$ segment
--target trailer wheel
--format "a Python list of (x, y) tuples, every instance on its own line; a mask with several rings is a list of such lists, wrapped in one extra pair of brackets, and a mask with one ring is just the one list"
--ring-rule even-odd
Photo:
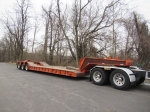
[(109, 81), (108, 74), (103, 70), (99, 68), (94, 68), (91, 73), (91, 80), (92, 80), (94, 84), (98, 85), (102, 85), (107, 84), (105, 83)]
[(25, 64), (25, 70), (28, 71), (28, 64)]
[(20, 69), (21, 68), (20, 64), (17, 64), (17, 68)]
[(111, 73), (110, 78), (110, 82), (113, 87), (117, 89), (124, 90), (128, 89), (130, 86), (130, 81), (128, 76), (127, 73), (123, 72), (125, 71), (119, 70), (115, 70)]
[(145, 81), (145, 77), (141, 77), (136, 84), (136, 85), (140, 85), (141, 84)]
[(23, 71), (25, 67), (22, 63), (21, 68)]

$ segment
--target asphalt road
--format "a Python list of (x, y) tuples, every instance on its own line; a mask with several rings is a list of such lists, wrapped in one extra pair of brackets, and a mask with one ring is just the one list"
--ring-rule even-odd
[(110, 86), (112, 85), (98, 86), (93, 84), (89, 81), (88, 77), (82, 78), (71, 78), (63, 76), (59, 76), (42, 73), (22, 71), (23, 70), (18, 70), (14, 64), (0, 63), (0, 112), (150, 112), (150, 86), (141, 85), (132, 88), (127, 91), (116, 90)]

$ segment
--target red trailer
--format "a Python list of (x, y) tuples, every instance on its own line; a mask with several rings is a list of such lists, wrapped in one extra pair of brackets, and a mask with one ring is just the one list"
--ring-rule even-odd
[(97, 58), (83, 58), (81, 59), (79, 64), (79, 68), (72, 67), (56, 66), (49, 65), (45, 62), (40, 62), (27, 60), (23, 61), (17, 61), (17, 63), (16, 64), (18, 69), (20, 69), (28, 71), (28, 70), (40, 72), (45, 72), (47, 73), (61, 75), (73, 77), (83, 77), (87, 75), (90, 75), (90, 81), (91, 79), (93, 83), (99, 85), (103, 85), (109, 82), (110, 82), (113, 87), (117, 89), (127, 89), (133, 85), (137, 85), (143, 83), (146, 77), (147, 80), (144, 82), (147, 82), (147, 84), (150, 84), (150, 73), (140, 69), (138, 67), (132, 66), (131, 66), (133, 62), (132, 60), (119, 60), (118, 58), (112, 59), (109, 57), (105, 58), (107, 59)]

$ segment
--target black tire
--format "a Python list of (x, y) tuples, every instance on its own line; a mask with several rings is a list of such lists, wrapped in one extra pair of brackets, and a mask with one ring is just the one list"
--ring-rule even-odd
[(21, 69), (21, 66), (18, 62), (17, 67), (19, 69)]
[(25, 64), (25, 70), (28, 71), (28, 64)]
[(145, 81), (145, 77), (141, 77), (137, 82), (136, 85), (140, 85), (141, 84)]
[(18, 63), (17, 66), (18, 70), (20, 66), (19, 65)]
[(21, 69), (24, 70), (25, 67), (22, 63), (21, 65)]
[(110, 78), (110, 82), (113, 87), (117, 89), (124, 90), (128, 89), (130, 86), (131, 85), (128, 74), (122, 70), (115, 70), (111, 73)]
[(102, 85), (106, 84), (109, 80), (109, 78), (107, 72), (102, 69), (98, 68), (94, 68), (91, 73), (90, 76), (91, 74), (91, 79), (94, 84), (98, 85)]

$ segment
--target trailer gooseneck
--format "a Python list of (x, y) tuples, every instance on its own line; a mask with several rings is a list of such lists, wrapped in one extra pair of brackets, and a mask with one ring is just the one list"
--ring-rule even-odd
[(33, 71), (44, 72), (54, 74), (67, 76), (74, 77), (83, 77), (87, 75), (90, 75), (90, 79), (94, 84), (99, 85), (103, 85), (109, 82), (110, 82), (113, 87), (117, 89), (124, 90), (129, 88), (133, 85), (138, 85), (144, 82), (145, 84), (150, 85), (150, 72), (143, 70), (139, 69), (138, 67), (132, 66), (131, 66), (133, 62), (132, 60), (119, 60), (118, 58), (112, 59), (109, 57), (105, 59), (99, 58), (83, 58), (81, 59), (79, 64), (79, 68), (72, 67), (54, 66), (48, 65), (47, 63), (43, 62), (37, 62), (28, 60), (22, 61), (17, 61), (17, 63), (16, 64), (18, 69), (26, 70), (26, 71), (30, 70)]

